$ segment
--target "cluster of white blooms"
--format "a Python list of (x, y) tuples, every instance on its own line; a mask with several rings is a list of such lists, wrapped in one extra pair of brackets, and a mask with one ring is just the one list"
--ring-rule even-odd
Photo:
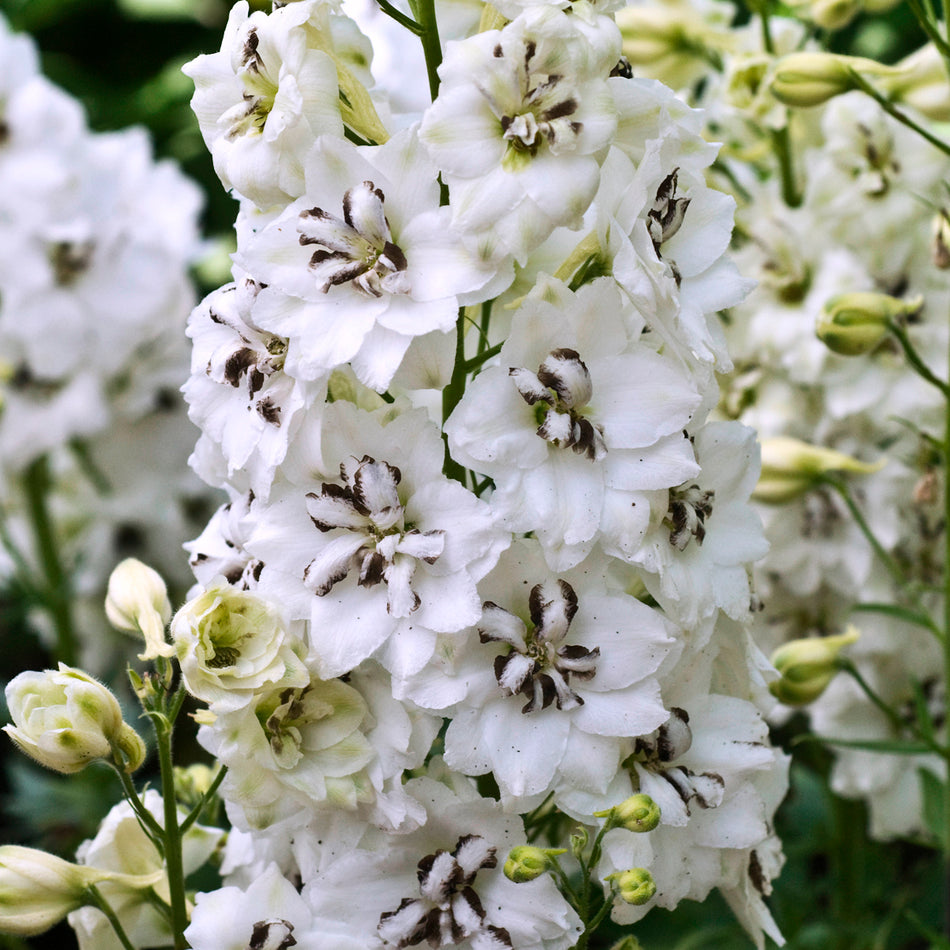
[(188, 353), (180, 338), (195, 295), (187, 270), (198, 249), (197, 220), (202, 201), (200, 191), (170, 162), (154, 162), (146, 133), (138, 128), (96, 135), (89, 130), (80, 104), (41, 75), (36, 48), (28, 37), (11, 33), (0, 19), (0, 247), (0, 498), (4, 545), (0, 552), (0, 576), (6, 578), (18, 568), (17, 555), (41, 572), (30, 524), (39, 495), (50, 510), (60, 561), (74, 572), (74, 588), (100, 602), (109, 567), (126, 554), (139, 553), (185, 584), (187, 569), (179, 544), (195, 530), (194, 508), (207, 512), (209, 491), (186, 470), (185, 461), (195, 438), (176, 393), (187, 375)]
[(657, 885), (651, 899), (612, 908), (622, 924), (719, 887), (756, 944), (782, 939), (763, 901), (783, 861), (771, 820), (786, 787), (787, 758), (767, 743), (768, 669), (748, 632), (756, 605), (749, 568), (768, 546), (749, 499), (760, 469), (754, 433), (737, 422), (708, 420), (720, 397), (715, 374), (732, 368), (717, 312), (740, 303), (751, 287), (727, 257), (735, 202), (705, 183), (718, 149), (701, 136), (702, 118), (659, 82), (631, 77), (611, 3), (508, 2), (452, 18), (439, 67), (433, 23), (423, 22), (432, 104), (386, 92), (415, 86), (398, 71), (417, 59), (417, 36), (367, 16), (392, 72), (371, 74), (371, 43), (334, 0), (295, 0), (266, 13), (234, 5), (220, 51), (189, 63), (196, 114), (220, 179), (240, 202), (233, 281), (200, 303), (191, 316), (192, 375), (184, 391), (201, 436), (191, 462), (202, 477), (231, 497), (189, 549), (202, 592), (175, 616), (171, 629), (187, 689), (206, 704), (199, 739), (229, 770), (221, 789), (234, 830), (229, 836), (223, 889), (198, 896), (187, 937), (196, 950), (290, 946), (568, 948), (584, 924), (548, 876), (517, 885), (501, 872), (506, 854), (528, 838), (522, 815), (552, 805), (596, 834), (600, 814), (642, 790), (662, 806), (660, 825), (645, 835), (609, 831), (597, 876), (645, 867)]
[[(937, 440), (944, 437), (945, 394), (914, 371), (888, 324), (896, 324), (939, 380), (948, 377), (947, 210), (948, 157), (862, 92), (815, 94), (815, 107), (792, 113), (771, 93), (781, 78), (782, 56), (805, 45), (805, 24), (776, 16), (741, 30), (723, 29), (723, 6), (690, 1), (670, 11), (651, 4), (624, 12), (624, 49), (640, 70), (700, 91), (714, 136), (725, 138), (723, 186), (737, 197), (736, 258), (743, 273), (758, 280), (756, 289), (728, 314), (727, 334), (735, 368), (725, 388), (722, 411), (755, 427), (763, 441), (763, 480), (757, 492), (771, 551), (757, 566), (757, 592), (764, 602), (763, 629), (774, 647), (790, 638), (835, 635), (854, 622), (862, 634), (848, 654), (873, 692), (899, 715), (890, 718), (851, 677), (838, 677), (809, 711), (816, 734), (850, 743), (917, 745), (912, 731), (921, 703), (937, 711), (945, 701), (942, 645), (925, 624), (867, 610), (852, 615), (854, 604), (898, 604), (926, 617), (942, 615), (944, 474)], [(839, 794), (868, 800), (871, 832), (878, 839), (927, 834), (922, 770), (938, 777), (945, 767), (934, 753), (895, 757), (866, 749), (836, 747), (831, 786)], [(946, 118), (946, 75), (933, 80), (942, 100), (912, 78), (934, 49), (927, 47), (905, 65), (904, 111), (919, 123)], [(833, 5), (853, 15), (859, 4), (799, 4), (829, 30), (843, 24), (823, 21)], [(856, 505), (867, 530), (856, 520), (839, 485)], [(782, 181), (780, 147), (784, 138), (788, 164)], [(868, 530), (885, 556), (875, 551)]]

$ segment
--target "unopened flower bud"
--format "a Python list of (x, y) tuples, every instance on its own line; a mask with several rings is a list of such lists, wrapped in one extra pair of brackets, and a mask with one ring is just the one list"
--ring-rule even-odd
[(156, 571), (134, 558), (128, 558), (120, 563), (112, 572), (109, 578), (105, 608), (108, 619), (113, 626), (122, 631), (142, 634), (146, 644), (146, 652), (138, 654), (140, 660), (150, 660), (160, 656), (169, 657), (174, 656), (174, 647), (165, 641), (165, 627), (171, 617), (171, 608), (165, 583)]
[(848, 626), (844, 633), (831, 636), (807, 638), (792, 641), (777, 649), (770, 660), (782, 676), (769, 684), (770, 691), (779, 701), (789, 705), (804, 705), (817, 699), (824, 691), (839, 668), (838, 659), (841, 650), (858, 639), (859, 631), (853, 626)]
[(817, 322), (816, 334), (832, 351), (842, 355), (862, 355), (871, 351), (887, 336), (891, 321), (902, 321), (919, 313), (923, 305), (923, 298), (919, 296), (907, 301), (881, 293), (869, 292), (853, 292), (835, 296), (827, 301)]
[(503, 869), (505, 876), (515, 883), (521, 883), (533, 880), (539, 877), (551, 868), (553, 864), (552, 858), (565, 853), (567, 849), (545, 849), (523, 844), (512, 849), (504, 865)]
[(864, 0), (799, 0), (792, 6), (822, 29), (833, 31), (841, 29), (848, 25), (865, 6)]
[(610, 950), (642, 950), (642, 946), (637, 938), (632, 935), (627, 935), (611, 946)]
[(834, 472), (858, 474), (873, 474), (885, 466), (886, 458), (876, 463), (864, 463), (838, 451), (817, 446), (789, 437), (780, 436), (764, 440), (761, 446), (762, 465), (760, 478), (753, 495), (753, 499), (766, 503), (781, 504), (804, 494), (820, 483), (824, 475)]
[(774, 96), (784, 104), (794, 107), (811, 107), (821, 105), (838, 95), (857, 88), (852, 71), (854, 58), (819, 52), (796, 52), (783, 57), (777, 62), (771, 78), (770, 88)]
[(657, 827), (661, 819), (661, 813), (659, 805), (649, 796), (638, 792), (621, 803), (609, 809), (594, 813), (595, 817), (606, 818), (608, 828), (622, 827), (633, 832), (648, 832)]
[(932, 229), (932, 259), (935, 266), (941, 270), (950, 268), (950, 218), (947, 211), (943, 209), (933, 218)]
[(652, 899), (656, 891), (656, 884), (650, 872), (644, 868), (634, 868), (629, 870), (614, 872), (606, 876), (605, 880), (610, 882), (612, 888), (620, 899), (627, 903), (635, 905), (643, 905)]
[(916, 50), (904, 59), (886, 70), (881, 77), (880, 86), (892, 101), (909, 106), (930, 120), (937, 122), (950, 121), (950, 92), (943, 58), (932, 42)]
[(123, 771), (132, 772), (140, 766), (145, 756), (145, 744), (138, 735), (123, 719), (118, 701), (106, 687), (82, 671), (60, 663), (58, 670), (29, 671), (19, 674), (7, 686), (5, 691), (8, 707), (15, 725), (2, 727), (21, 750), (44, 766), (66, 774), (78, 772), (97, 759), (110, 760)]
[(580, 859), (589, 841), (589, 835), (587, 829), (583, 826), (579, 825), (571, 835), (569, 840), (571, 852), (576, 858)]
[(107, 879), (132, 888), (145, 888), (156, 884), (164, 875), (164, 871), (149, 875), (128, 875), (70, 863), (44, 851), (13, 845), (0, 846), (0, 933), (26, 937), (42, 933), (55, 925), (69, 913), (87, 903), (87, 888)]

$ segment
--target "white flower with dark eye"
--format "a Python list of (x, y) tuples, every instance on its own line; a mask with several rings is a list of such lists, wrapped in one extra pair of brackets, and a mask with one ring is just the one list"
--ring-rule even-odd
[(435, 647), (435, 632), (455, 633), (477, 621), (480, 608), (475, 583), (494, 563), (510, 536), (495, 525), (488, 504), (440, 473), (444, 450), (438, 431), (421, 411), (403, 413), (390, 420), (389, 406), (371, 414), (343, 401), (328, 405), (322, 428), (316, 431), (304, 424), (284, 466), (286, 482), (274, 488), (270, 504), (253, 505), (247, 520), (254, 525), (248, 549), (266, 563), (259, 587), (286, 605), (294, 618), (311, 620), (311, 651), (322, 677), (340, 676), (381, 648), (378, 658), (390, 670), (406, 673), (421, 668)]
[(447, 331), (455, 325), (459, 303), (494, 295), (500, 287), (486, 286), (497, 277), (497, 267), (484, 265), (466, 251), (449, 226), (448, 208), (441, 208), (437, 168), (430, 164), (413, 133), (405, 132), (379, 148), (358, 147), (330, 136), (319, 139), (309, 154), (305, 169), (305, 194), (255, 234), (252, 226), (236, 257), (243, 268), (268, 286), (259, 293), (254, 317), (260, 327), (291, 342), (284, 368), (295, 378), (316, 379), (349, 361), (362, 382), (381, 391), (387, 387), (413, 338), (434, 331)]
[(317, 44), (330, 45), (329, 3), (298, 2), (267, 15), (259, 11), (248, 15), (248, 4), (243, 0), (233, 6), (220, 52), (200, 56), (183, 69), (195, 81), (196, 91), (191, 104), (223, 185), (250, 199), (263, 210), (285, 204), (303, 192), (303, 156), (315, 138), (324, 133), (343, 137), (337, 71), (332, 57)]
[(495, 479), (492, 505), (512, 530), (536, 533), (551, 567), (560, 571), (581, 561), (598, 541), (612, 554), (630, 559), (637, 550), (650, 515), (650, 491), (675, 486), (697, 472), (691, 448), (682, 431), (700, 400), (694, 383), (676, 362), (654, 351), (626, 329), (639, 316), (625, 306), (614, 281), (603, 277), (573, 292), (554, 278), (545, 278), (517, 312), (498, 364), (477, 375), (445, 427), (454, 457), (469, 468)]
[(615, 130), (617, 114), (605, 79), (620, 57), (620, 35), (611, 19), (597, 16), (589, 25), (550, 6), (533, 8), (502, 29), (483, 32), (447, 46), (445, 59), (439, 71), (442, 81), (440, 94), (424, 116), (419, 134), (450, 188), (454, 225), (497, 257), (510, 253), (521, 262), (558, 226), (577, 227), (597, 189), (600, 151), (606, 147)]
[[(430, 779), (414, 779), (405, 785), (407, 793), (425, 806), (429, 816), (421, 827), (406, 834), (383, 836), (369, 831), (356, 849), (350, 847), (338, 858), (327, 863), (307, 885), (302, 895), (313, 910), (315, 921), (333, 932), (338, 930), (360, 939), (367, 950), (424, 946), (468, 950), (567, 950), (580, 936), (579, 921), (548, 876), (517, 885), (502, 874), (503, 857), (525, 836), (520, 818), (504, 814), (497, 802), (481, 798), (465, 779), (453, 775), (453, 790)], [(354, 901), (352, 895), (358, 892), (361, 900)]]
[[(326, 380), (307, 385), (284, 372), (288, 344), (285, 339), (258, 328), (253, 321), (253, 305), (262, 286), (247, 278), (214, 291), (190, 316), (188, 332), (193, 341), (191, 377), (183, 388), (191, 420), (202, 429), (202, 444), (195, 450), (195, 466), (206, 481), (213, 484), (224, 476), (232, 480), (237, 471), (245, 472), (250, 486), (259, 494), (267, 494), (276, 468), (283, 459), (300, 411), (325, 396)], [(223, 472), (218, 473), (219, 456), (223, 456)]]
[(768, 549), (761, 522), (748, 500), (757, 480), (759, 451), (753, 430), (732, 422), (712, 422), (700, 429), (693, 439), (700, 475), (669, 491), (667, 510), (654, 509), (654, 520), (634, 561), (645, 567), (644, 581), (651, 593), (678, 622), (691, 628), (720, 608), (734, 619), (749, 615), (751, 594), (748, 571), (750, 563), (764, 556)]
[(672, 628), (658, 613), (626, 595), (604, 593), (599, 574), (607, 565), (600, 556), (556, 577), (551, 574), (535, 541), (516, 542), (479, 586), (485, 600), (476, 636), (443, 645), (428, 668), (400, 683), (398, 695), (453, 716), (445, 740), (445, 758), (450, 766), (471, 775), (492, 771), (507, 804), (514, 800), (520, 805), (558, 785), (603, 791), (614, 777), (620, 762), (623, 737), (650, 731), (667, 719), (654, 674), (673, 647)]

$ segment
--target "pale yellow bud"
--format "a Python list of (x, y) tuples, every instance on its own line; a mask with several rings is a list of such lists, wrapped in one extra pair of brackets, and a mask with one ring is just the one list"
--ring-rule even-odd
[(66, 774), (78, 772), (95, 760), (108, 760), (124, 771), (131, 772), (140, 766), (145, 757), (145, 745), (135, 731), (123, 721), (120, 707), (114, 695), (103, 685), (82, 671), (60, 663), (57, 671), (23, 672), (10, 681), (5, 690), (8, 707), (14, 724), (2, 728), (21, 750), (44, 766)]
[(821, 105), (838, 95), (857, 88), (852, 70), (870, 61), (820, 52), (798, 52), (784, 56), (776, 62), (772, 75), (770, 86), (773, 95), (784, 104), (794, 107), (811, 107)]
[(849, 625), (844, 633), (832, 636), (807, 638), (792, 641), (777, 649), (770, 660), (782, 676), (768, 685), (770, 690), (777, 699), (789, 705), (805, 705), (817, 699), (824, 691), (838, 670), (838, 657), (843, 648), (855, 642), (859, 637), (858, 628)]
[(635, 868), (624, 871), (614, 872), (606, 876), (605, 880), (609, 882), (619, 898), (628, 904), (641, 905), (652, 899), (656, 891), (656, 884), (650, 872), (644, 868)]
[(174, 656), (174, 647), (165, 640), (165, 627), (171, 617), (171, 607), (165, 583), (156, 571), (134, 558), (128, 558), (120, 563), (112, 572), (109, 578), (105, 608), (110, 623), (119, 630), (132, 633), (141, 633), (145, 640), (146, 650), (138, 655), (140, 660)]
[(841, 355), (863, 355), (875, 349), (888, 333), (890, 324), (894, 321), (903, 321), (918, 314), (923, 306), (923, 298), (919, 296), (905, 301), (882, 293), (866, 292), (854, 292), (836, 296), (827, 301), (817, 321), (816, 332), (819, 338), (833, 351)]
[(148, 875), (132, 875), (110, 872), (91, 867), (73, 864), (40, 850), (12, 845), (0, 846), (0, 932), (25, 937), (43, 933), (64, 918), (67, 914), (88, 902), (88, 887), (103, 881), (113, 881), (127, 887), (140, 889), (152, 886), (164, 876), (164, 870)]
[(633, 832), (649, 832), (657, 827), (661, 819), (660, 807), (650, 796), (643, 793), (633, 795), (618, 805), (603, 811), (595, 812), (593, 816), (607, 819), (608, 828), (622, 827)]
[(895, 102), (908, 105), (929, 119), (938, 122), (950, 122), (950, 84), (947, 80), (946, 68), (938, 49), (931, 43), (920, 48), (884, 73), (880, 83), (882, 90)]
[(821, 482), (823, 476), (830, 473), (870, 474), (879, 471), (887, 463), (885, 458), (874, 464), (865, 463), (838, 451), (817, 446), (789, 437), (781, 436), (763, 440), (761, 447), (762, 468), (759, 481), (752, 497), (761, 502), (779, 504), (789, 501), (809, 491)]
[(841, 29), (848, 25), (865, 6), (864, 0), (800, 0), (793, 4), (793, 8), (821, 28), (827, 30), (833, 31)]
[(516, 883), (521, 883), (534, 880), (549, 870), (553, 865), (552, 859), (557, 856), (566, 853), (566, 849), (546, 849), (528, 845), (522, 845), (512, 849), (504, 865), (503, 871), (506, 877)]
[(934, 218), (932, 224), (932, 259), (935, 266), (940, 270), (950, 269), (950, 218), (947, 211), (942, 209)]

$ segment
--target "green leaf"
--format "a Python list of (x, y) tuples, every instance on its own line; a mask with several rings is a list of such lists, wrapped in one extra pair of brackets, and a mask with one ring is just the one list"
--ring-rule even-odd
[(833, 746), (860, 749), (867, 751), (904, 755), (916, 755), (932, 753), (933, 748), (923, 743), (906, 740), (850, 740), (831, 737), (805, 734), (794, 738), (791, 743), (795, 745), (806, 742), (817, 742)]
[(939, 843), (944, 841), (946, 833), (946, 815), (944, 806), (945, 794), (945, 783), (936, 775), (928, 769), (922, 767), (917, 769), (921, 783), (923, 802), (923, 816), (925, 825)]
[(852, 612), (869, 612), (878, 613), (894, 617), (916, 626), (922, 627), (936, 633), (935, 625), (932, 619), (927, 615), (899, 605), (883, 603), (858, 603), (851, 608)]

